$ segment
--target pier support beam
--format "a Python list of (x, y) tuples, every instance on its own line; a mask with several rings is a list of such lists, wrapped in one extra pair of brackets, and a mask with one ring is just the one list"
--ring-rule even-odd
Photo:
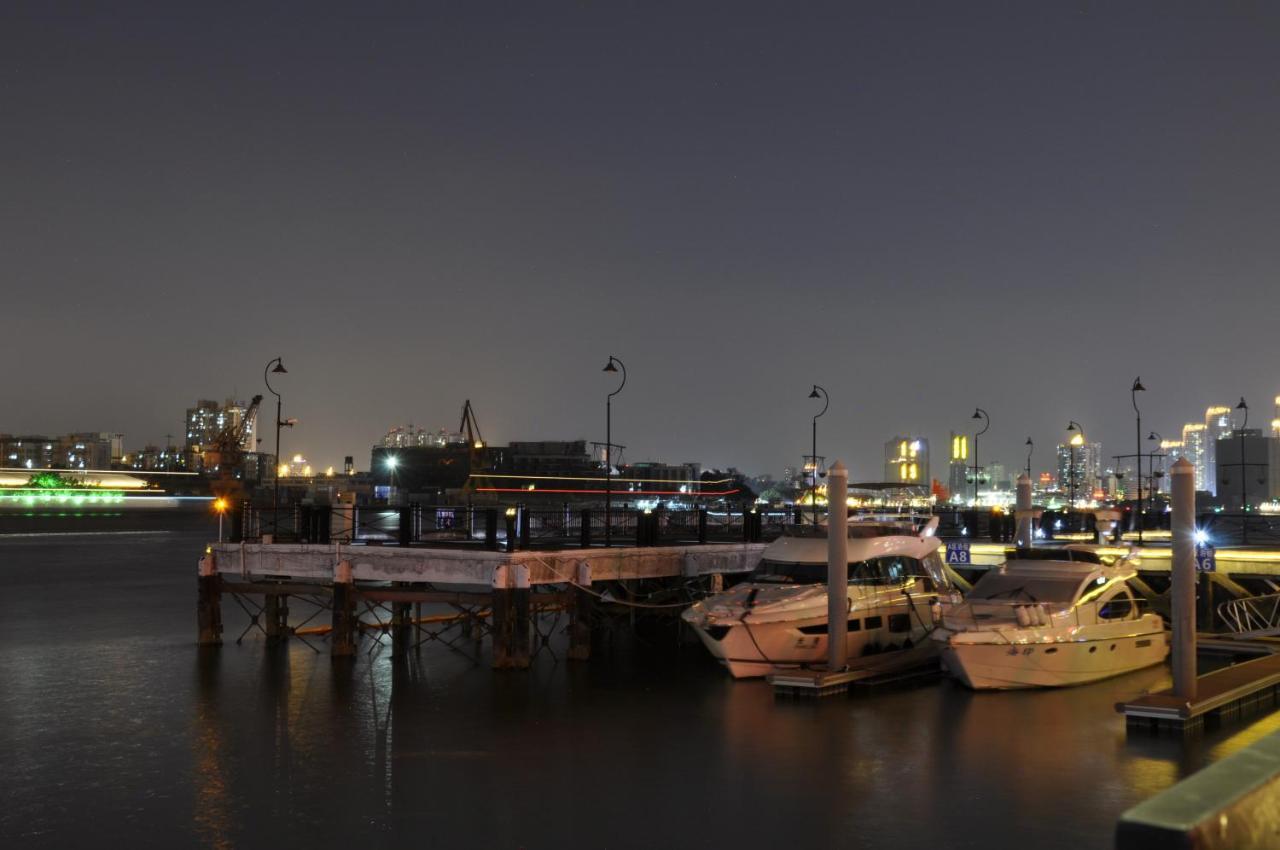
[(344, 560), (338, 563), (335, 568), (332, 603), (331, 658), (354, 657), (356, 646), (356, 626), (355, 603), (351, 562)]
[(221, 576), (216, 572), (214, 556), (211, 552), (200, 559), (198, 573), (198, 609), (197, 613), (198, 627), (198, 644), (202, 646), (221, 646), (222, 628), (220, 602), (221, 598)]
[(392, 601), (392, 623), (391, 630), (392, 646), (392, 658), (397, 659), (403, 659), (408, 655), (413, 643), (413, 632), (415, 627), (412, 621), (412, 613), (413, 603), (406, 601)]
[(1193, 465), (1184, 458), (1175, 462), (1171, 468), (1172, 550), (1171, 576), (1172, 582), (1170, 591), (1172, 615), (1172, 654), (1173, 694), (1190, 702), (1196, 698), (1196, 592), (1197, 578), (1195, 566), (1195, 489)]
[(592, 580), (590, 564), (584, 562), (577, 565), (576, 579), (574, 587), (570, 626), (570, 642), (567, 656), (571, 660), (585, 661), (590, 659), (592, 637), (591, 632), (595, 598), (590, 591)]
[(494, 572), (493, 587), (493, 653), (492, 666), (496, 669), (527, 669), (530, 664), (530, 598), (531, 590), (528, 566), (521, 564), (500, 565)]

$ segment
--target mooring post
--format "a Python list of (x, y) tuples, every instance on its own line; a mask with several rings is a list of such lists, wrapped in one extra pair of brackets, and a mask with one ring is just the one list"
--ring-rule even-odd
[(522, 669), (530, 667), (531, 649), (531, 585), (529, 569), (526, 564), (517, 564), (512, 567), (514, 579), (513, 601), (514, 611), (514, 628), (512, 657), (515, 667)]
[(847, 666), (847, 641), (849, 602), (848, 595), (848, 517), (847, 491), (848, 469), (838, 460), (829, 468), (827, 478), (828, 510), (828, 672), (843, 672)]
[(708, 513), (706, 507), (699, 507), (697, 513), (697, 525), (698, 543), (703, 544), (707, 543), (708, 522)]
[(264, 607), (265, 631), (268, 644), (273, 644), (286, 639), (289, 635), (287, 595), (267, 591), (264, 600)]
[(1031, 548), (1034, 544), (1034, 538), (1032, 502), (1032, 485), (1030, 477), (1024, 473), (1018, 476), (1016, 483), (1016, 508), (1015, 513), (1016, 521), (1015, 544), (1018, 548)]
[(216, 569), (215, 555), (208, 551), (200, 560), (198, 568), (198, 596), (197, 609), (198, 631), (198, 644), (202, 646), (220, 646), (222, 642), (221, 638), (222, 628), (220, 608), (221, 578)]
[(589, 661), (591, 646), (591, 625), (593, 617), (594, 596), (591, 591), (592, 578), (590, 563), (582, 562), (577, 565), (575, 581), (572, 594), (573, 598), (570, 627), (570, 642), (568, 652), (569, 660)]
[(355, 605), (352, 568), (349, 561), (343, 559), (335, 565), (332, 605), (331, 657), (351, 657), (356, 653), (356, 638)]
[(1195, 542), (1195, 491), (1194, 466), (1183, 457), (1173, 464), (1171, 470), (1171, 492), (1172, 562), (1171, 566), (1172, 652), (1173, 692), (1180, 698), (1190, 701), (1196, 699), (1196, 595)]

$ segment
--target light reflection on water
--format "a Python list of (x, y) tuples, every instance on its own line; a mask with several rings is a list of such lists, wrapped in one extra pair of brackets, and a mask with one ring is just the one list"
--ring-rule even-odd
[[(0, 745), (8, 763), (0, 776), (0, 845), (20, 847), (116, 846), (161, 847), (329, 846), (386, 837), (433, 846), (737, 846), (1110, 847), (1117, 814), (1194, 770), (1280, 727), (1280, 714), (1192, 742), (1127, 737), (1113, 703), (1169, 681), (1164, 667), (1081, 688), (1050, 692), (974, 693), (942, 680), (815, 702), (779, 702), (762, 683), (729, 681), (696, 647), (679, 653), (605, 649), (587, 666), (542, 659), (529, 673), (493, 674), (430, 644), (404, 664), (390, 662), (389, 647), (339, 663), (299, 642), (268, 652), (258, 635), (211, 653), (194, 648), (194, 557), (199, 539), (179, 536), (98, 548), (92, 541), (0, 543), (0, 624)], [(228, 604), (225, 635), (233, 638), (245, 624)]]

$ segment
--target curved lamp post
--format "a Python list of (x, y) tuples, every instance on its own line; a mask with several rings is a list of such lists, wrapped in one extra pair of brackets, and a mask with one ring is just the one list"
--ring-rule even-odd
[[(811, 506), (813, 510), (813, 525), (817, 526), (816, 492), (818, 475), (818, 457), (816, 453), (816, 437), (817, 419), (826, 413), (829, 406), (829, 397), (826, 390), (815, 383), (808, 398), (813, 399), (823, 398), (824, 402), (823, 409), (812, 418), (812, 449), (811, 460), (812, 464), (811, 483)], [(828, 502), (830, 505), (830, 493)]]
[(1075, 510), (1076, 494), (1076, 472), (1075, 451), (1077, 447), (1084, 444), (1085, 439), (1083, 426), (1074, 420), (1070, 420), (1066, 430), (1076, 432), (1069, 439), (1070, 462), (1069, 473), (1070, 510)]
[(975, 408), (975, 412), (971, 418), (975, 420), (984, 420), (985, 424), (981, 431), (974, 432), (974, 448), (973, 455), (974, 459), (973, 472), (974, 494), (974, 506), (977, 507), (979, 503), (978, 491), (979, 483), (978, 442), (978, 438), (989, 429), (990, 421), (989, 416), (986, 411), (980, 408)]
[(1031, 479), (1031, 472), (1032, 456), (1034, 448), (1034, 444), (1031, 438), (1029, 436), (1025, 443), (1027, 449), (1026, 472), (1029, 482)]
[(625, 385), (627, 373), (623, 361), (610, 354), (607, 364), (601, 371), (613, 373), (621, 372), (621, 382), (616, 390), (607, 395), (606, 404), (606, 459), (605, 470), (606, 474), (605, 535), (605, 542), (606, 548), (611, 546), (611, 452), (612, 447), (611, 434), (611, 406), (612, 398), (621, 392)]
[(287, 374), (281, 358), (277, 357), (267, 363), (264, 369), (264, 381), (269, 391), (277, 397), (277, 411), (275, 419), (275, 451), (273, 499), (273, 532), (278, 532), (279, 488), (280, 466), (281, 459), (280, 450), (280, 439), (281, 429), (286, 423), (282, 419), (282, 396), (270, 385), (270, 374)]
[(1131, 402), (1136, 414), (1135, 441), (1135, 462), (1137, 466), (1136, 484), (1137, 488), (1137, 520), (1138, 543), (1143, 544), (1144, 510), (1142, 483), (1142, 466), (1141, 415), (1136, 400), (1136, 393), (1147, 389), (1142, 385), (1140, 377), (1136, 377), (1133, 382), (1131, 389)]

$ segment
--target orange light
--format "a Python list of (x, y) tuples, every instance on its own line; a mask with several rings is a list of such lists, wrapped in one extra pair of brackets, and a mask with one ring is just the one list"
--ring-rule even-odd
[(214, 510), (219, 513), (224, 513), (228, 507), (228, 503), (226, 499), (222, 498), (217, 498), (213, 503)]

